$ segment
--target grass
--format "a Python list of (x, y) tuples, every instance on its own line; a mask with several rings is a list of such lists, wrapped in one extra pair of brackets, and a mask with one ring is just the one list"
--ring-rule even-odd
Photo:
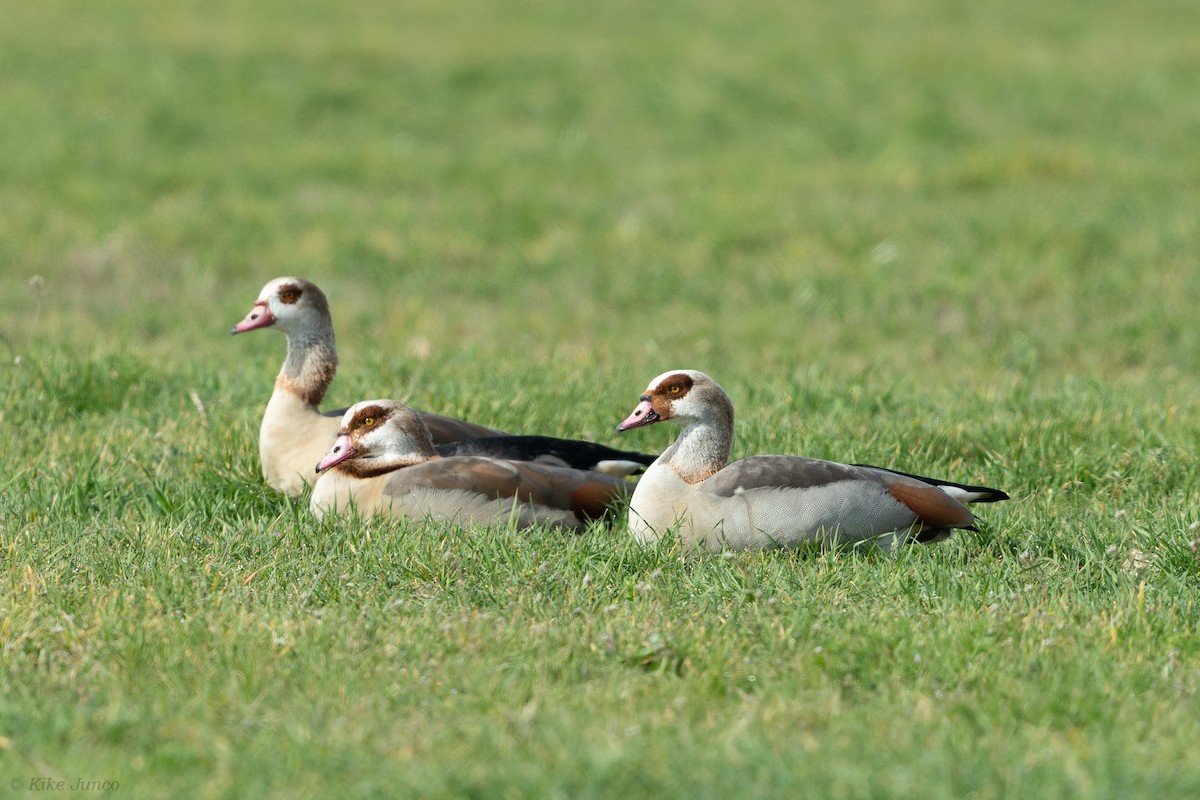
[[(122, 797), (789, 795), (840, 797), (1185, 797), (1200, 794), (1198, 596), (1200, 300), (1197, 16), (1185, 3), (1058, 3), (681, 4), (457, 4), (120, 2), (87, 7), (55, 0), (7, 8), (0, 38), (6, 104), (0, 127), (0, 433), (6, 469), (0, 480), (0, 787), (39, 776), (119, 782)], [(383, 394), (502, 427), (660, 449), (671, 431), (612, 432), (651, 377), (671, 367), (704, 368), (730, 389), (739, 413), (735, 453), (786, 452), (893, 466), (1007, 489), (1014, 500), (981, 510), (982, 531), (898, 554), (796, 552), (684, 559), (672, 545), (642, 551), (617, 526), (574, 537), (350, 519), (320, 522), (261, 483), (254, 444), (259, 416), (284, 349), (278, 334), (227, 337), (266, 280), (287, 273), (315, 279), (331, 297), (343, 360), (331, 405)]]

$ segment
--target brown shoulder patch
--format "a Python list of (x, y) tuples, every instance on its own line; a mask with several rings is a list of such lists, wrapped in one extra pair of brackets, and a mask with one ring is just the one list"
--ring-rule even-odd
[(933, 486), (918, 486), (907, 483), (896, 483), (888, 486), (888, 491), (898, 500), (915, 513), (923, 524), (932, 528), (944, 528), (965, 527), (971, 525), (975, 518), (973, 513), (963, 505), (939, 489)]
[(622, 480), (604, 481), (596, 479), (588, 479), (570, 493), (571, 511), (582, 520), (601, 518), (613, 510), (614, 506), (628, 498), (631, 493), (631, 486)]

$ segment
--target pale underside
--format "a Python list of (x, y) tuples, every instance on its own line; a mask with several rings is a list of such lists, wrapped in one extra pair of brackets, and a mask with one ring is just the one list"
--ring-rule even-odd
[[(925, 527), (915, 512), (888, 491), (889, 483), (910, 483), (908, 479), (868, 469), (797, 457), (758, 456), (730, 464), (711, 478), (694, 484), (685, 483), (668, 464), (657, 463), (641, 477), (630, 504), (630, 530), (640, 542), (651, 543), (676, 530), (685, 547), (735, 550), (798, 546), (806, 542), (851, 544), (873, 540), (884, 547), (906, 540)], [(946, 497), (948, 503), (959, 508), (958, 502)], [(927, 492), (928, 486), (912, 483)]]

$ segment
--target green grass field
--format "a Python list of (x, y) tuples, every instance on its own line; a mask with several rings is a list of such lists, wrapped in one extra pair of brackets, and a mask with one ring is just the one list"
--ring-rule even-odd
[[(0, 31), (0, 444), (0, 791), (50, 791), (36, 780), (111, 782), (90, 794), (129, 798), (528, 797), (1194, 797), (1200, 795), (1200, 451), (1200, 158), (1200, 5), (1181, 2), (919, 2), (411, 3), (55, 1), (7, 5)], [(980, 509), (982, 531), (898, 554), (778, 552), (697, 558), (633, 545), (619, 525), (570, 536), (344, 519), (320, 523), (259, 479), (256, 429), (285, 345), (277, 332), (228, 337), (267, 279), (292, 273), (315, 280), (330, 296), (343, 361), (329, 407), (380, 395), (505, 428), (660, 450), (674, 433), (665, 426), (616, 435), (650, 377), (674, 367), (702, 368), (727, 387), (739, 411), (735, 456), (771, 452), (868, 462), (1007, 489), (1013, 501)]]

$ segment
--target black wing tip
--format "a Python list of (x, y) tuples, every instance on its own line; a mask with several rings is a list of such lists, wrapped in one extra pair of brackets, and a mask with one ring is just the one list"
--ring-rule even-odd
[(603, 461), (624, 461), (637, 463), (647, 467), (657, 460), (657, 455), (621, 450), (593, 442), (536, 435), (509, 435), (461, 440), (435, 445), (440, 455), (446, 456), (467, 455), (479, 455), (518, 461), (533, 461), (550, 455), (578, 469), (589, 469)]
[(972, 503), (989, 503), (1009, 500), (1010, 496), (1002, 490), (985, 486), (964, 484), (946, 480), (938, 479), (866, 463), (858, 463), (853, 466), (878, 470), (911, 478), (935, 486), (946, 486), (981, 495), (981, 497), (971, 500)]

